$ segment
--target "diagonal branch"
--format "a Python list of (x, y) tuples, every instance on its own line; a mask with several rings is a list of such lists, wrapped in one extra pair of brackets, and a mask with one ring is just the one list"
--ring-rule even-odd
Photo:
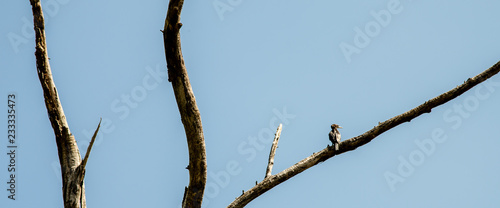
[(331, 158), (336, 154), (341, 154), (355, 149), (368, 143), (381, 134), (405, 122), (408, 122), (417, 117), (425, 113), (430, 113), (432, 109), (449, 101), (459, 96), (468, 90), (496, 74), (500, 71), (500, 61), (493, 66), (474, 77), (467, 79), (464, 83), (449, 91), (429, 100), (418, 106), (404, 113), (394, 117), (381, 123), (370, 130), (360, 135), (347, 140), (340, 143), (338, 152), (330, 148), (326, 148), (306, 158), (277, 174), (266, 178), (261, 182), (247, 191), (243, 194), (235, 199), (228, 207), (243, 207), (254, 199), (276, 186), (294, 176), (319, 163)]
[(201, 207), (206, 181), (207, 178), (205, 144), (200, 113), (198, 109), (194, 95), (184, 63), (181, 48), (180, 35), (179, 31), (182, 25), (180, 22), (180, 15), (183, 4), (183, 0), (170, 0), (168, 8), (163, 33), (164, 45), (168, 71), (168, 80), (171, 82), (186, 134), (189, 152), (189, 164), (187, 168), (190, 174), (190, 182), (185, 192), (185, 196), (183, 200), (183, 207)]
[(94, 133), (92, 137), (86, 152), (85, 156), (80, 165), (81, 167), (82, 165), (82, 169), (85, 169), (86, 164), (88, 160), (92, 147), (98, 132), (99, 131), (102, 119), (101, 117), (97, 128)]
[(270, 177), (272, 174), (272, 169), (274, 164), (274, 160), (276, 149), (278, 145), (279, 140), (282, 129), (282, 125), (281, 122), (277, 129), (272, 145), (270, 152), (268, 164), (266, 171), (266, 173), (265, 178)]
[(87, 151), (84, 158), (80, 164), (75, 170), (73, 176), (73, 180), (76, 182), (73, 184), (79, 184), (82, 188), (82, 190), (80, 194), (80, 207), (86, 207), (84, 183), (85, 170), (88, 159), (94, 142), (101, 125), (102, 118), (101, 118), (97, 128), (94, 133), (89, 144)]
[[(72, 139), (68, 124), (61, 104), (59, 98), (55, 84), (53, 80), (47, 52), (45, 32), (44, 29), (44, 20), (40, 0), (30, 0), (32, 7), (34, 18), (34, 28), (36, 36), (36, 49), (35, 53), (36, 59), (36, 66), (43, 93), (48, 116), (55, 134), (61, 165), (66, 164), (61, 168), (74, 167), (80, 163), (79, 159), (75, 160), (75, 157), (80, 158), (80, 156), (76, 145), (76, 141)], [(64, 149), (69, 146), (71, 148)], [(63, 170), (63, 176), (64, 174), (65, 170)]]

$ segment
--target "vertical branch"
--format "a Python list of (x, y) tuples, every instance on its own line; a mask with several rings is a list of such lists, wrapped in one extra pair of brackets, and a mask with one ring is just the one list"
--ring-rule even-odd
[[(86, 208), (86, 203), (84, 185), (83, 181), (85, 172), (85, 163), (83, 164), (75, 138), (71, 133), (57, 91), (52, 75), (47, 51), (46, 38), (44, 27), (44, 18), (41, 5), (40, 0), (30, 0), (32, 7), (34, 26), (36, 50), (35, 52), (37, 73), (42, 87), (45, 103), (49, 119), (55, 135), (56, 142), (58, 149), (58, 154), (61, 167), (61, 171), (63, 186), (63, 192), (64, 208)], [(90, 144), (85, 159), (86, 163), (92, 144)], [(95, 138), (95, 133), (92, 142)]]
[(276, 149), (278, 145), (279, 140), (282, 129), (282, 125), (281, 122), (277, 129), (272, 145), (270, 152), (268, 164), (266, 172), (265, 178), (270, 177), (272, 174), (272, 169), (274, 164), (274, 160)]
[(183, 207), (201, 207), (206, 181), (207, 178), (205, 144), (200, 113), (198, 109), (194, 95), (184, 63), (182, 55), (180, 37), (180, 29), (182, 25), (180, 22), (180, 16), (183, 4), (183, 0), (170, 0), (168, 8), (163, 33), (164, 45), (168, 71), (168, 79), (172, 84), (178, 107), (184, 127), (187, 139), (189, 154), (189, 163), (188, 168), (190, 176), (190, 181), (185, 193), (183, 200)]
[(32, 7), (34, 22), (34, 28), (36, 39), (36, 52), (35, 50), (37, 72), (43, 91), (45, 103), (49, 119), (53, 128), (58, 149), (59, 161), (60, 161), (63, 186), (63, 199), (65, 208), (75, 208), (80, 207), (80, 204), (84, 204), (85, 197), (82, 193), (82, 186), (81, 182), (75, 180), (80, 177), (75, 175), (76, 169), (82, 160), (75, 140), (71, 133), (61, 104), (59, 98), (56, 87), (53, 80), (48, 58), (45, 33), (44, 28), (44, 19), (42, 10), (40, 0), (30, 0)]

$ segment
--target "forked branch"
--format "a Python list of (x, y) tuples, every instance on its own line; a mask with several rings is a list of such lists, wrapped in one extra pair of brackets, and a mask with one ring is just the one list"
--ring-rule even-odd
[(371, 141), (379, 135), (405, 122), (408, 122), (417, 117), (425, 113), (430, 113), (432, 109), (449, 101), (459, 96), (473, 87), (497, 74), (500, 70), (500, 61), (493, 66), (474, 77), (467, 79), (464, 83), (449, 91), (427, 101), (413, 109), (394, 117), (379, 124), (370, 130), (360, 135), (344, 141), (339, 144), (339, 150), (336, 151), (331, 148), (326, 148), (306, 158), (277, 174), (266, 178), (261, 182), (256, 185), (234, 200), (228, 207), (243, 207), (262, 194), (283, 182), (315, 165), (336, 155), (351, 151)]
[(74, 137), (71, 133), (57, 91), (52, 75), (47, 51), (45, 31), (44, 28), (44, 18), (41, 5), (40, 0), (30, 0), (32, 7), (34, 26), (36, 50), (35, 52), (37, 73), (42, 87), (44, 99), (49, 119), (55, 135), (61, 169), (62, 180), (63, 184), (63, 199), (65, 208), (86, 208), (85, 192), (83, 180), (85, 172), (85, 165), (89, 155), (95, 136), (93, 138), (86, 155), (83, 163)]

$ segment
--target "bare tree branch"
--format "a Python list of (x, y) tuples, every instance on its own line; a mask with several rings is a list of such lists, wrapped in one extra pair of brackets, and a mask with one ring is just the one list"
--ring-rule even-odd
[(36, 59), (36, 63), (38, 75), (43, 91), (45, 103), (50, 121), (54, 132), (57, 144), (63, 182), (63, 199), (65, 208), (76, 208), (81, 206), (85, 207), (85, 196), (81, 194), (82, 190), (82, 183), (74, 179), (80, 177), (75, 177), (76, 169), (81, 161), (80, 154), (75, 140), (70, 131), (63, 109), (61, 105), (55, 85), (53, 81), (47, 53), (46, 40), (44, 28), (44, 19), (40, 1), (38, 0), (30, 0), (34, 18), (34, 28), (36, 39), (36, 49), (35, 53)]
[(87, 151), (84, 158), (78, 167), (76, 168), (75, 173), (75, 180), (79, 182), (80, 182), (80, 186), (82, 187), (82, 190), (80, 194), (80, 207), (86, 207), (86, 201), (84, 200), (85, 192), (84, 180), (86, 164), (88, 160), (92, 147), (96, 137), (99, 130), (102, 119), (103, 118), (101, 118), (97, 128), (94, 133), (89, 144)]
[(189, 152), (189, 163), (188, 168), (190, 175), (190, 181), (185, 193), (183, 201), (183, 207), (201, 207), (206, 182), (207, 174), (205, 144), (200, 113), (196, 104), (196, 101), (190, 84), (188, 75), (185, 67), (181, 49), (180, 35), (179, 31), (182, 25), (180, 22), (180, 15), (183, 4), (183, 0), (170, 0), (168, 8), (163, 33), (165, 53), (168, 70), (168, 79), (172, 84), (177, 103), (186, 134)]
[(276, 149), (278, 145), (279, 140), (282, 129), (282, 125), (281, 122), (277, 129), (273, 142), (271, 148), (269, 157), (268, 166), (267, 166), (265, 178), (270, 177), (272, 174), (272, 169), (274, 164), (274, 160)]
[(99, 131), (102, 119), (101, 117), (97, 128), (94, 133), (92, 137), (86, 152), (85, 156), (80, 165), (84, 169), (85, 169), (92, 147), (98, 132)]
[(340, 143), (338, 151), (334, 151), (332, 148), (326, 148), (306, 158), (277, 174), (270, 177), (267, 177), (261, 182), (247, 191), (243, 194), (235, 199), (228, 207), (243, 207), (262, 194), (283, 182), (294, 176), (315, 165), (332, 157), (336, 154), (341, 154), (355, 149), (371, 141), (379, 135), (405, 122), (408, 122), (417, 117), (425, 113), (430, 113), (432, 109), (449, 101), (457, 97), (478, 84), (488, 79), (500, 71), (500, 61), (493, 66), (474, 77), (467, 79), (464, 83), (449, 91), (429, 100), (418, 106), (404, 113), (394, 117), (379, 124), (370, 130), (358, 136), (351, 138)]
[(44, 96), (45, 103), (49, 119), (51, 123), (55, 135), (61, 169), (63, 184), (63, 199), (65, 208), (86, 208), (85, 189), (83, 180), (85, 173), (85, 166), (88, 159), (91, 148), (100, 125), (100, 122), (89, 146), (83, 164), (75, 138), (71, 133), (62, 107), (52, 75), (47, 51), (45, 31), (44, 28), (44, 19), (40, 0), (30, 0), (32, 8), (34, 23), (35, 39), (36, 49), (35, 53), (37, 73), (40, 81)]

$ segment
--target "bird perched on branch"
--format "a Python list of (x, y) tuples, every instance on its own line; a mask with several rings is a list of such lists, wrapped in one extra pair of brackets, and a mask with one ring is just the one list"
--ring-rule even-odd
[(334, 146), (335, 151), (338, 151), (339, 149), (339, 144), (341, 140), (341, 135), (339, 131), (338, 132), (338, 128), (342, 128), (342, 127), (336, 124), (332, 124), (331, 127), (332, 130), (329, 133), (329, 139), (332, 143), (333, 148)]

